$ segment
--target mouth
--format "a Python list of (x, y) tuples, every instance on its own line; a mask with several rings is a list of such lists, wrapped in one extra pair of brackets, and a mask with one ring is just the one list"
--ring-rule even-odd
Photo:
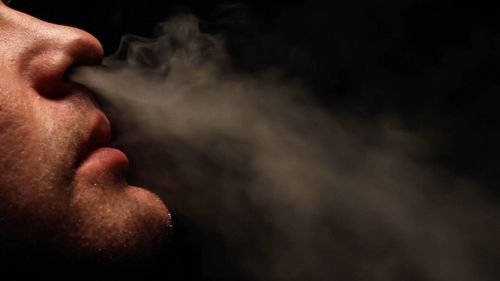
[(101, 111), (97, 110), (93, 115), (93, 120), (90, 132), (82, 140), (79, 146), (78, 153), (79, 156), (76, 165), (76, 171), (82, 173), (91, 173), (95, 175), (98, 175), (106, 173), (122, 176), (127, 173), (129, 164), (128, 157), (121, 151), (115, 148), (110, 147), (111, 130), (109, 121)]

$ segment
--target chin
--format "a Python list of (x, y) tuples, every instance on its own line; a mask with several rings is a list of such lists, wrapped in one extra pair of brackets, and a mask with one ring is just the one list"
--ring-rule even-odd
[(171, 217), (166, 207), (158, 197), (145, 189), (128, 185), (102, 188), (98, 185), (75, 186), (67, 218), (67, 244), (69, 249), (66, 253), (85, 261), (108, 262), (120, 262), (147, 258), (155, 255), (161, 250), (169, 238), (172, 227)]

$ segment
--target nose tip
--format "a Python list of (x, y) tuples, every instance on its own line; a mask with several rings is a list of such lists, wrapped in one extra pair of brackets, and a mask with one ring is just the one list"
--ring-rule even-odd
[(27, 54), (26, 63), (23, 72), (31, 82), (34, 89), (42, 95), (49, 97), (59, 96), (64, 94), (64, 86), (68, 84), (66, 80), (65, 75), (71, 67), (81, 65), (97, 65), (101, 63), (103, 58), (103, 48), (99, 41), (93, 36), (82, 30), (70, 27), (54, 25), (50, 25), (49, 27), (45, 27), (47, 35), (42, 40), (38, 40)]
[(76, 29), (74, 32), (77, 33), (74, 40), (70, 41), (67, 47), (68, 54), (73, 58), (73, 64), (96, 65), (101, 64), (103, 57), (103, 48), (101, 44), (95, 37), (88, 33), (84, 31)]

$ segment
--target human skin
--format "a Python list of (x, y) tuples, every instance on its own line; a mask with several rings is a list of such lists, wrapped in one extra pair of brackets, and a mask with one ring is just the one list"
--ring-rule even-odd
[(128, 185), (126, 179), (128, 160), (123, 153), (109, 147), (110, 124), (107, 118), (84, 88), (65, 79), (65, 74), (74, 65), (95, 65), (101, 63), (103, 52), (100, 43), (88, 33), (71, 27), (51, 24), (14, 10), (0, 2), (0, 206), (0, 251), (11, 254), (29, 255), (32, 250), (48, 249), (57, 256), (117, 260), (150, 253), (167, 237), (171, 226), (170, 216), (165, 206), (155, 195), (144, 189)]

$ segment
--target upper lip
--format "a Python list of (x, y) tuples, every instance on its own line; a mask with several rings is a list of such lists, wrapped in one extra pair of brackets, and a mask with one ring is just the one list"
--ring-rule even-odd
[(104, 147), (109, 145), (111, 136), (110, 122), (102, 112), (98, 111), (92, 123), (90, 132), (83, 138), (79, 146), (79, 149), (77, 166), (79, 166), (91, 152), (100, 147)]

